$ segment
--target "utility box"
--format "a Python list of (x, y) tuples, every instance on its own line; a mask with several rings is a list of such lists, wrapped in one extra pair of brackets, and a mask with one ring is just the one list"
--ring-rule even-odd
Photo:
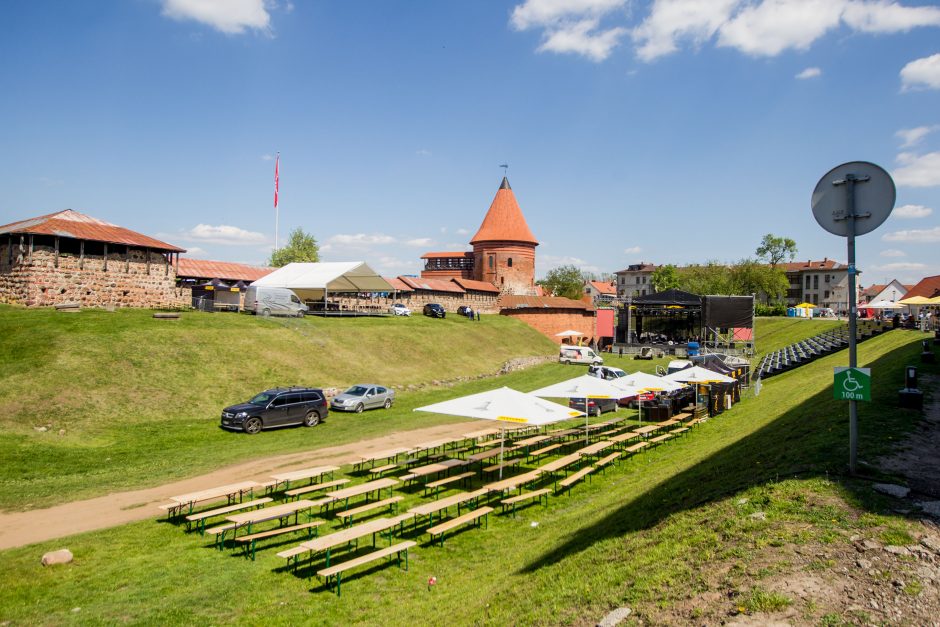
[(903, 408), (921, 410), (923, 409), (923, 392), (917, 389), (917, 368), (913, 366), (907, 366), (905, 370), (905, 387), (899, 391), (899, 406)]

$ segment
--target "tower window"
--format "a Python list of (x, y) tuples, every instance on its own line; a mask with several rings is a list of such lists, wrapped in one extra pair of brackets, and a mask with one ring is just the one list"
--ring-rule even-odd
[(488, 258), (488, 264), (490, 269), (493, 269), (494, 265), (494, 256), (492, 255), (491, 254)]
[(512, 258), (508, 258), (507, 263), (508, 267), (511, 268), (512, 268), (513, 264), (513, 262)]

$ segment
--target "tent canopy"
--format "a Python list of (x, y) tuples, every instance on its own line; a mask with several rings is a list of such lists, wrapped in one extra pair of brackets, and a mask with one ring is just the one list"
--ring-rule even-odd
[(554, 335), (557, 337), (583, 337), (586, 335), (582, 332), (573, 330), (565, 330)]
[(631, 386), (647, 392), (666, 391), (674, 391), (685, 387), (683, 384), (655, 375), (639, 371), (611, 381), (615, 386)]
[(609, 381), (586, 374), (575, 378), (541, 388), (530, 393), (534, 396), (552, 398), (620, 399), (638, 395), (642, 391), (638, 388), (625, 385), (619, 386)]
[(675, 381), (690, 383), (734, 383), (735, 379), (707, 369), (698, 366), (694, 366), (664, 376), (664, 378)]
[(302, 299), (307, 300), (323, 299), (326, 293), (392, 292), (396, 289), (364, 262), (323, 262), (321, 263), (291, 263), (253, 282), (251, 286), (279, 287), (291, 289)]
[(669, 289), (662, 292), (653, 293), (633, 298), (632, 302), (638, 305), (648, 305), (671, 306), (687, 307), (688, 306), (701, 307), (702, 303), (702, 298), (700, 296), (676, 289)]
[(894, 309), (902, 307), (901, 303), (890, 301), (877, 301), (879, 302), (869, 303), (859, 306), (860, 308), (875, 309)]
[(466, 396), (418, 408), (414, 410), (464, 417), (534, 425), (544, 425), (584, 415), (584, 413), (507, 387), (503, 387), (490, 391)]
[(816, 305), (811, 303), (805, 302), (798, 304), (793, 308), (808, 309), (813, 309), (819, 307)]
[(930, 299), (923, 296), (914, 296), (914, 297), (902, 299), (902, 300), (897, 302), (902, 305), (915, 305), (932, 304)]

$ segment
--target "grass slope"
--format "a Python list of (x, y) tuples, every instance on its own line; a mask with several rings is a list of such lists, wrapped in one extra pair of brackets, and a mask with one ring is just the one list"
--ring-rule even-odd
[[(839, 479), (846, 462), (847, 408), (831, 396), (832, 367), (845, 362), (839, 353), (767, 381), (759, 397), (747, 397), (732, 410), (698, 427), (685, 437), (630, 459), (565, 496), (552, 497), (547, 508), (536, 506), (521, 511), (517, 518), (491, 515), (489, 528), (453, 535), (444, 547), (422, 545), (413, 551), (409, 573), (392, 567), (364, 569), (345, 581), (342, 600), (322, 590), (318, 582), (285, 573), (273, 547), (260, 552), (257, 563), (209, 548), (209, 542), (172, 525), (151, 521), (68, 539), (77, 561), (68, 567), (42, 569), (37, 556), (65, 544), (61, 541), (1, 552), (5, 585), (0, 593), (0, 619), (27, 622), (102, 622), (289, 624), (312, 622), (323, 624), (592, 624), (612, 608), (624, 605), (637, 609), (639, 620), (719, 622), (729, 612), (763, 612), (786, 606), (794, 600), (756, 586), (743, 595), (742, 581), (786, 568), (785, 562), (766, 565), (758, 560), (769, 548), (814, 543), (846, 543), (854, 532), (904, 539), (911, 533), (908, 523), (859, 482)], [(873, 368), (873, 403), (860, 407), (860, 459), (871, 460), (914, 425), (916, 415), (894, 407), (905, 365), (920, 352), (919, 333), (895, 331), (860, 345), (859, 362)], [(554, 365), (512, 375), (519, 389), (531, 389), (564, 371)], [(718, 616), (708, 607), (673, 616), (693, 596), (711, 594)], [(805, 622), (822, 619), (807, 605)], [(440, 582), (431, 590), (425, 585), (431, 575)], [(474, 383), (451, 390), (462, 393), (474, 387)]]
[(799, 341), (839, 327), (847, 323), (830, 319), (813, 319), (778, 317), (760, 317), (755, 319), (755, 332), (756, 342), (754, 364), (758, 363), (762, 356)]

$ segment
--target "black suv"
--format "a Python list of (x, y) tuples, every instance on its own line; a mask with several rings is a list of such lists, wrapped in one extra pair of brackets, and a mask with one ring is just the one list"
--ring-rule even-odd
[(221, 413), (221, 426), (226, 429), (241, 430), (249, 434), (254, 434), (265, 428), (304, 424), (307, 428), (315, 426), (328, 415), (328, 406), (322, 389), (299, 387), (269, 389), (260, 393), (247, 402), (227, 407)]
[(429, 303), (424, 306), (423, 310), (423, 314), (427, 316), (439, 318), (445, 318), (446, 313), (444, 309), (440, 304), (433, 303)]

